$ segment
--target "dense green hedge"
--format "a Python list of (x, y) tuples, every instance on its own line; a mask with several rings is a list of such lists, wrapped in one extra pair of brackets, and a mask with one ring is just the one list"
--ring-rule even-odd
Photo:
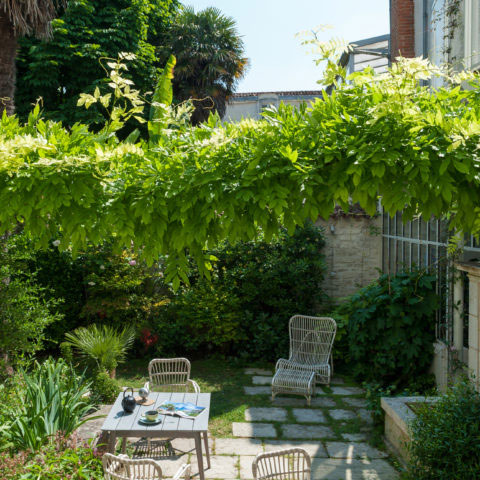
[(273, 360), (288, 353), (288, 319), (296, 313), (313, 314), (327, 307), (327, 299), (321, 288), (325, 266), (321, 250), (324, 244), (322, 230), (312, 225), (302, 228), (298, 228), (291, 237), (283, 230), (277, 240), (270, 243), (262, 240), (254, 242), (241, 242), (234, 245), (225, 244), (210, 253), (218, 259), (214, 264), (211, 283), (201, 279), (193, 280), (192, 287), (184, 289), (173, 297), (169, 305), (152, 325), (152, 331), (158, 335), (157, 351), (159, 355), (172, 354), (230, 354), (243, 357)]

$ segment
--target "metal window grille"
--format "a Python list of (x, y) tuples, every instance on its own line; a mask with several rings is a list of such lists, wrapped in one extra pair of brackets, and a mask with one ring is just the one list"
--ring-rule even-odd
[[(447, 220), (434, 218), (425, 221), (421, 216), (405, 223), (402, 220), (402, 212), (397, 212), (394, 217), (390, 217), (386, 212), (382, 212), (383, 218), (382, 228), (383, 246), (383, 272), (390, 274), (394, 274), (404, 269), (409, 269), (415, 266), (426, 269), (437, 276), (436, 288), (441, 300), (441, 307), (437, 310), (436, 329), (437, 339), (452, 343), (453, 327), (453, 274), (451, 260), (448, 255), (447, 248), (449, 237)], [(480, 244), (472, 235), (465, 236), (463, 249), (465, 257), (480, 256)]]

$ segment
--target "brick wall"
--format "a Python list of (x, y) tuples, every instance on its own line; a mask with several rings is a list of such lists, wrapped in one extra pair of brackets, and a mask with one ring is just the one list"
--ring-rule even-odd
[(410, 58), (415, 57), (415, 40), (414, 17), (414, 0), (390, 0), (390, 19), (391, 41), (391, 58), (394, 62), (396, 57), (401, 56)]
[(379, 276), (377, 269), (382, 268), (382, 252), (381, 217), (370, 217), (361, 215), (359, 216), (332, 216), (326, 221), (320, 218), (316, 224), (324, 227), (326, 244), (323, 250), (326, 258), (327, 270), (323, 287), (325, 291), (335, 301), (354, 293), (361, 287), (369, 284)]

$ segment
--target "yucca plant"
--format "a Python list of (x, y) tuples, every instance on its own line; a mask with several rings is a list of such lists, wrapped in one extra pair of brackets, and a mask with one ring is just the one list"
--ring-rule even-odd
[(92, 406), (87, 395), (90, 385), (83, 376), (79, 376), (63, 359), (49, 359), (41, 364), (36, 362), (33, 369), (28, 372), (23, 369), (20, 373), (21, 381), (17, 387), (18, 407), (13, 412), (13, 420), (9, 430), (9, 439), (17, 449), (36, 451), (58, 432), (62, 432), (67, 437), (88, 420), (84, 418)]
[(65, 335), (66, 339), (63, 345), (71, 348), (77, 352), (89, 366), (95, 367), (99, 370), (105, 370), (109, 372), (111, 377), (114, 378), (117, 365), (125, 360), (128, 349), (132, 346), (135, 336), (135, 332), (133, 327), (125, 327), (122, 331), (104, 324), (100, 326), (93, 324), (86, 327), (81, 327)]

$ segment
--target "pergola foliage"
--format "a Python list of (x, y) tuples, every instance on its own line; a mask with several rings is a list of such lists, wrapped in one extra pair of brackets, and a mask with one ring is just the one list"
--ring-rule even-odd
[[(112, 235), (119, 246), (136, 246), (147, 260), (155, 261), (160, 254), (168, 255), (167, 276), (176, 286), (185, 275), (187, 250), (207, 272), (209, 259), (204, 256), (205, 249), (226, 238), (232, 242), (254, 238), (259, 227), (270, 237), (283, 225), (291, 229), (309, 219), (328, 217), (337, 203), (346, 208), (350, 201), (358, 202), (370, 215), (375, 213), (379, 196), (388, 213), (403, 210), (405, 220), (421, 213), (424, 217), (450, 215), (452, 227), (472, 232), (480, 231), (480, 179), (479, 175), (480, 91), (474, 75), (449, 76), (421, 60), (400, 60), (388, 74), (376, 75), (371, 71), (353, 74), (350, 84), (342, 83), (334, 92), (299, 110), (284, 106), (266, 112), (263, 120), (223, 124), (213, 115), (207, 123), (195, 128), (181, 120), (181, 113), (170, 110), (169, 124), (150, 142), (118, 141), (108, 124), (100, 133), (90, 133), (85, 125), (76, 125), (69, 131), (57, 123), (43, 121), (37, 111), (24, 126), (14, 117), (4, 116), (0, 125), (0, 232), (10, 231), (19, 222), (42, 246), (60, 234), (60, 248), (83, 249), (88, 241), (97, 243)], [(433, 74), (443, 75), (449, 86), (434, 91), (419, 82)], [(462, 90), (459, 82), (468, 80), (472, 85)]]

